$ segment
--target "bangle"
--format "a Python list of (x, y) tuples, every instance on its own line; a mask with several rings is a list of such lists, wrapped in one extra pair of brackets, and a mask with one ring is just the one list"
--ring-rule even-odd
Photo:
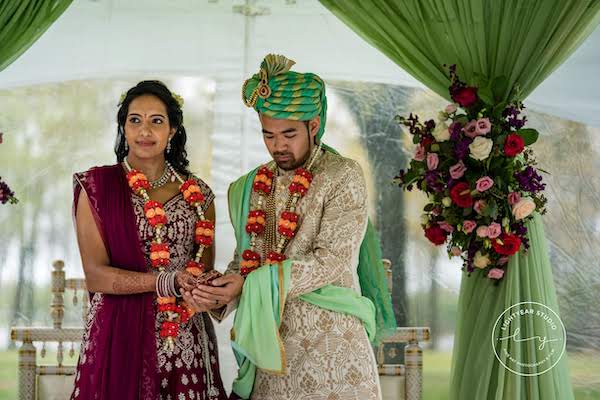
[(159, 297), (181, 297), (181, 294), (177, 291), (175, 283), (177, 271), (171, 272), (162, 271), (157, 275), (156, 284), (156, 292)]

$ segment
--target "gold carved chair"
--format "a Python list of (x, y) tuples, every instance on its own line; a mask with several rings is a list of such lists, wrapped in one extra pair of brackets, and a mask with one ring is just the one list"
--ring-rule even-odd
[[(52, 297), (50, 308), (53, 322), (53, 327), (11, 327), (11, 340), (23, 342), (18, 351), (18, 400), (61, 400), (68, 399), (73, 387), (75, 375), (75, 365), (64, 365), (66, 352), (68, 357), (75, 361), (75, 349), (78, 349), (83, 336), (83, 324), (78, 327), (63, 327), (63, 321), (65, 313), (65, 290), (73, 291), (73, 302), (75, 306), (81, 301), (83, 321), (88, 313), (88, 293), (85, 287), (85, 279), (65, 279), (64, 262), (57, 259), (53, 264), (51, 287)], [(56, 352), (56, 360), (47, 364), (38, 364), (38, 352), (34, 343), (42, 343), (40, 354), (41, 358), (46, 358), (46, 343), (57, 343)]]
[[(394, 335), (385, 339), (376, 349), (376, 354), (383, 400), (421, 400), (423, 384), (423, 350), (419, 343), (428, 341), (430, 337), (430, 329), (426, 327), (398, 327)], [(391, 264), (390, 260), (382, 259), (388, 281), (388, 289), (392, 292), (392, 275)], [(403, 351), (398, 350), (404, 345)], [(403, 354), (403, 362), (400, 360)]]

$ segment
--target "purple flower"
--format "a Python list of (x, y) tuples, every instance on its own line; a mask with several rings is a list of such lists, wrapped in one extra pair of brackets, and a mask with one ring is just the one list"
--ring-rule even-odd
[(466, 158), (469, 153), (469, 146), (472, 142), (472, 139), (468, 138), (463, 138), (457, 143), (456, 144), (454, 148), (454, 153), (456, 157), (460, 160), (462, 160)]
[(473, 260), (475, 256), (475, 253), (480, 249), (477, 245), (475, 240), (472, 240), (469, 245), (467, 253), (466, 264), (467, 272), (472, 273), (475, 269), (475, 268), (473, 264)]
[(527, 120), (526, 116), (520, 119), (517, 117), (520, 115), (521, 111), (524, 107), (521, 103), (518, 107), (514, 105), (510, 105), (504, 110), (502, 114), (506, 119), (507, 123), (505, 125), (505, 130), (509, 130), (513, 128), (517, 130), (522, 128), (525, 124)]
[(458, 142), (460, 138), (463, 128), (462, 124), (459, 122), (454, 122), (449, 126), (450, 136), (450, 140), (454, 142)]
[(533, 167), (528, 166), (521, 172), (515, 173), (515, 177), (519, 184), (522, 189), (527, 192), (536, 193), (544, 190), (546, 185), (542, 182), (542, 178)]
[(435, 128), (435, 124), (434, 120), (427, 120), (424, 125), (426, 130), (429, 132), (430, 132)]
[(523, 222), (516, 222), (510, 226), (511, 230), (520, 238), (523, 245), (524, 245), (525, 249), (529, 249), (529, 240), (527, 237), (527, 232), (528, 232), (527, 228)]
[(13, 202), (14, 197), (14, 193), (10, 188), (0, 177), (0, 202), (1, 204), (5, 204), (10, 201)]
[(444, 190), (444, 186), (442, 182), (441, 183), (439, 179), (439, 175), (438, 171), (434, 170), (430, 170), (425, 173), (425, 178), (426, 184), (428, 188), (435, 192), (440, 192)]

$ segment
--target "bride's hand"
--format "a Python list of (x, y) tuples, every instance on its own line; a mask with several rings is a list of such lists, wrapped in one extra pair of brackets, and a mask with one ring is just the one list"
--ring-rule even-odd
[(196, 278), (190, 273), (186, 271), (179, 271), (176, 275), (176, 286), (181, 293), (185, 291), (190, 292), (196, 287)]

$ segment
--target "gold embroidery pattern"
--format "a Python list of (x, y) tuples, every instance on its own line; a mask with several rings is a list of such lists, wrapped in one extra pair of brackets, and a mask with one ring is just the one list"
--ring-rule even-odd
[[(298, 296), (330, 283), (336, 285), (360, 290), (355, 278), (359, 249), (366, 227), (367, 220), (366, 187), (361, 169), (354, 161), (326, 152), (316, 163), (314, 169), (314, 179), (310, 190), (299, 206), (300, 226), (296, 236), (289, 244), (285, 253), (288, 258), (294, 260), (291, 280), (280, 332), (286, 352), (287, 362), (287, 373), (282, 376), (277, 376), (258, 369), (252, 396), (252, 400), (298, 400), (303, 399), (376, 400), (381, 398), (375, 359), (363, 325), (357, 318), (323, 309), (300, 300)], [(275, 190), (275, 197), (278, 215), (285, 204), (287, 189), (294, 172), (280, 175)], [(238, 256), (228, 267), (231, 272), (239, 269)], [(260, 237), (256, 249), (262, 249)]]

